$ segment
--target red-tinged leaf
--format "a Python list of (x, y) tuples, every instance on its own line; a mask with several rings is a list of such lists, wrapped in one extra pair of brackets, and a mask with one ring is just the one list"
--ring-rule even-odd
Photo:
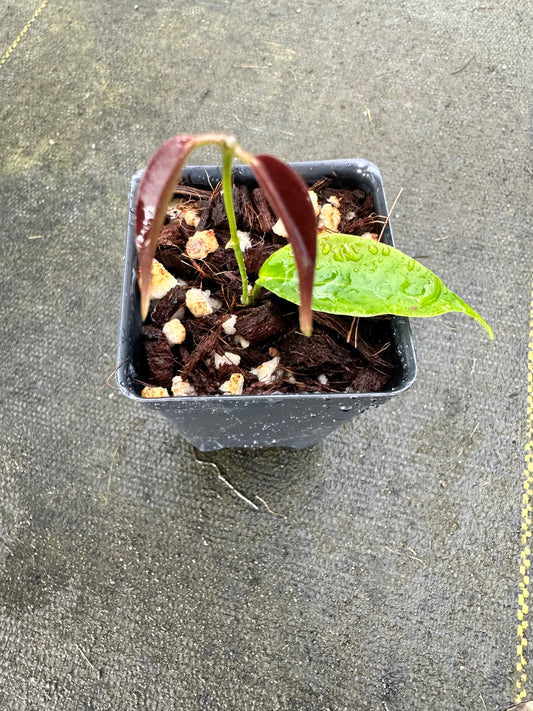
[(311, 303), (317, 244), (317, 222), (313, 205), (309, 196), (308, 187), (297, 173), (286, 164), (274, 157), (267, 155), (253, 156), (250, 164), (259, 184), (263, 189), (274, 212), (282, 221), (287, 232), (289, 241), (292, 246), (298, 272), (300, 296), (300, 326), (303, 333), (310, 336), (312, 328), (312, 320)]
[(156, 250), (157, 240), (165, 218), (167, 208), (187, 157), (198, 142), (198, 138), (187, 135), (178, 135), (165, 142), (156, 152), (147, 165), (139, 187), (136, 206), (136, 243), (138, 258), (142, 318), (145, 319), (149, 309), (152, 261)]

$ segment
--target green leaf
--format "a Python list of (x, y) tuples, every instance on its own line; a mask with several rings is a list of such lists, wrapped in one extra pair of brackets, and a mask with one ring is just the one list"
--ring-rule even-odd
[[(315, 311), (352, 316), (373, 316), (385, 314), (413, 317), (428, 317), (455, 311), (466, 313), (480, 323), (493, 339), (493, 334), (489, 325), (467, 304), (458, 296), (447, 288), (439, 278), (424, 266), (391, 246), (374, 241), (370, 237), (328, 233), (321, 233), (318, 238), (318, 245), (313, 292), (312, 307)], [(287, 245), (270, 256), (261, 267), (257, 283), (281, 297), (295, 304), (299, 303), (298, 281), (295, 262), (291, 247)]]

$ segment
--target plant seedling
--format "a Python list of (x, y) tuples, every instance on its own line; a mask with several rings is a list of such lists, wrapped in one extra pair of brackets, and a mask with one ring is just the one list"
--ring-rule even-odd
[[(300, 328), (307, 337), (312, 333), (312, 310), (355, 317), (388, 314), (412, 317), (428, 317), (454, 311), (466, 313), (480, 323), (493, 339), (492, 330), (482, 317), (424, 266), (391, 246), (376, 241), (366, 235), (360, 236), (318, 231), (317, 220), (307, 185), (288, 165), (271, 155), (252, 155), (241, 148), (234, 138), (217, 134), (207, 134), (198, 136), (179, 135), (166, 141), (152, 157), (143, 175), (139, 189), (136, 212), (136, 244), (138, 256), (142, 318), (146, 318), (149, 306), (152, 262), (168, 205), (187, 159), (193, 150), (209, 144), (219, 145), (222, 152), (222, 186), (231, 239), (242, 281), (242, 304), (251, 305), (262, 287), (299, 306)], [(253, 286), (249, 282), (239, 241), (232, 198), (232, 164), (234, 157), (249, 164), (273, 211), (283, 224), (290, 244), (278, 250), (265, 261)]]

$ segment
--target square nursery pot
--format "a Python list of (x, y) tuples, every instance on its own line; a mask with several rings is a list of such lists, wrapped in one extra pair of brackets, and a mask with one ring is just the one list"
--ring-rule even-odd
[[(142, 170), (132, 177), (122, 295), (118, 356), (117, 381), (122, 393), (143, 407), (162, 414), (172, 422), (183, 437), (200, 451), (209, 451), (231, 447), (283, 446), (298, 449), (315, 444), (341, 425), (372, 406), (377, 406), (408, 389), (416, 378), (416, 364), (408, 318), (392, 317), (392, 339), (398, 361), (395, 375), (384, 391), (375, 393), (349, 392), (340, 394), (308, 393), (297, 394), (192, 396), (155, 399), (143, 399), (140, 394), (142, 387), (137, 376), (139, 359), (141, 320), (136, 273), (137, 265), (135, 245), (135, 200), (141, 177)], [(309, 185), (326, 176), (333, 177), (345, 187), (362, 189), (373, 196), (375, 212), (382, 215), (388, 214), (380, 172), (375, 165), (364, 160), (339, 160), (297, 163), (291, 165)], [(198, 187), (207, 188), (217, 184), (221, 177), (220, 167), (187, 167), (182, 175)], [(258, 186), (248, 166), (236, 166), (234, 173), (236, 183), (242, 183), (252, 188)], [(388, 224), (382, 238), (384, 242), (394, 245), (391, 230)]]

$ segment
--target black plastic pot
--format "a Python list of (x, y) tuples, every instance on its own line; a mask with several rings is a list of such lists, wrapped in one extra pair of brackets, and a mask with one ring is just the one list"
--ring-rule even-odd
[[(379, 405), (410, 387), (416, 376), (416, 364), (408, 319), (397, 317), (392, 318), (393, 341), (398, 360), (398, 374), (383, 392), (332, 394), (317, 393), (241, 396), (230, 395), (166, 398), (147, 400), (140, 397), (142, 387), (137, 378), (141, 324), (138, 291), (136, 280), (135, 221), (135, 201), (142, 170), (132, 178), (123, 285), (118, 355), (117, 383), (125, 395), (153, 411), (159, 412), (173, 423), (184, 438), (201, 451), (209, 451), (229, 447), (283, 446), (298, 449), (315, 444), (339, 426), (370, 407)], [(376, 213), (388, 215), (381, 176), (376, 166), (364, 160), (352, 159), (291, 164), (309, 185), (326, 176), (333, 176), (349, 188), (361, 188), (373, 196)], [(220, 167), (188, 167), (183, 174), (198, 187), (209, 188), (221, 179)], [(235, 182), (256, 186), (251, 170), (245, 166), (235, 168)], [(392, 245), (392, 233), (388, 224), (382, 239)]]

